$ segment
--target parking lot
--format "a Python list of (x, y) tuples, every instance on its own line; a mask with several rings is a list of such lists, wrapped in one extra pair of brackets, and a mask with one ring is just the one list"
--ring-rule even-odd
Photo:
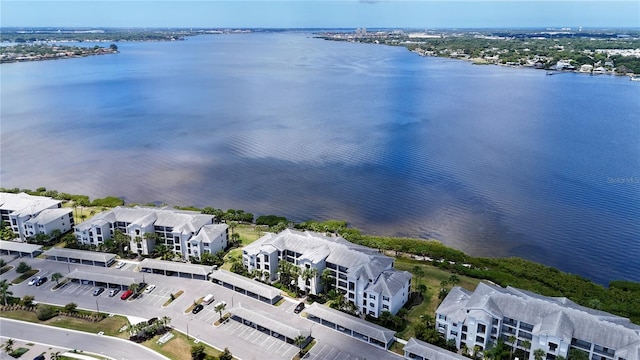
[(299, 349), (294, 345), (290, 344), (271, 336), (259, 330), (236, 321), (229, 320), (219, 327), (222, 331), (228, 335), (251, 343), (259, 347), (266, 353), (278, 354), (284, 358), (292, 358)]
[[(123, 292), (123, 291), (118, 292), (114, 297), (108, 297), (109, 289), (107, 289), (98, 296), (93, 296), (93, 291), (98, 287), (87, 284), (82, 284), (78, 282), (70, 282), (62, 288), (56, 291), (71, 297), (87, 297), (102, 301), (114, 301), (123, 302), (120, 298)], [(165, 286), (157, 286), (150, 294), (142, 293), (136, 299), (130, 298), (126, 301), (128, 302), (133, 301), (150, 306), (161, 307), (169, 298), (171, 293), (175, 293), (178, 289)], [(49, 288), (54, 287), (55, 283), (48, 282), (41, 286), (41, 288)]]
[(305, 355), (304, 359), (315, 360), (365, 360), (366, 358), (364, 355), (360, 354), (361, 357), (356, 356), (356, 355), (337, 348), (333, 346), (326, 344), (322, 344), (318, 343), (313, 347), (309, 353)]

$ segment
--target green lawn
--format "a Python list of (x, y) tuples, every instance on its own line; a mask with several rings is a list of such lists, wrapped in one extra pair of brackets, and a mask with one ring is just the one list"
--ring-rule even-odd
[[(438, 296), (442, 281), (448, 280), (453, 273), (443, 270), (423, 261), (419, 261), (402, 257), (397, 257), (395, 263), (395, 269), (408, 271), (414, 274), (414, 266), (419, 266), (425, 274), (419, 279), (414, 275), (412, 283), (415, 287), (418, 283), (427, 285), (427, 291), (424, 295), (424, 301), (410, 309), (406, 317), (410, 321), (405, 329), (397, 334), (398, 337), (407, 340), (414, 335), (413, 325), (421, 320), (423, 316), (434, 316), (436, 308), (440, 303)], [(475, 289), (480, 280), (456, 274), (460, 281), (459, 286), (472, 291)]]

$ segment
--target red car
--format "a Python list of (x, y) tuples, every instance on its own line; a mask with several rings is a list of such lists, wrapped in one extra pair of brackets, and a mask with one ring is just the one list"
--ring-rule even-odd
[(133, 293), (133, 291), (132, 290), (128, 290), (126, 291), (121, 295), (121, 299), (124, 300), (128, 299)]

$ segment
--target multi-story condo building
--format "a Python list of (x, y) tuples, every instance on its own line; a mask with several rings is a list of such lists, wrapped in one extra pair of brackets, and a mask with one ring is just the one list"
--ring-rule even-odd
[(46, 197), (29, 195), (25, 193), (0, 193), (0, 212), (1, 220), (10, 226), (12, 230), (23, 242), (40, 234), (50, 235), (54, 230), (58, 230), (63, 234), (73, 229), (74, 221), (71, 208), (62, 208), (61, 201)]
[(361, 313), (377, 317), (386, 310), (394, 314), (407, 302), (410, 291), (411, 274), (405, 271), (399, 271), (393, 268), (394, 259), (384, 255), (373, 249), (351, 243), (340, 237), (334, 237), (307, 231), (302, 232), (288, 229), (277, 234), (268, 233), (253, 243), (243, 248), (243, 264), (250, 271), (257, 270), (268, 273), (268, 280), (275, 280), (278, 275), (278, 265), (280, 261), (286, 261), (299, 267), (302, 273), (305, 269), (315, 269), (315, 275), (307, 280), (300, 275), (297, 280), (298, 288), (315, 295), (323, 291), (321, 276), (327, 268), (334, 282), (332, 286), (343, 294), (346, 300), (356, 305)]
[(568, 358), (569, 351), (573, 348), (586, 352), (590, 360), (640, 360), (640, 326), (631, 323), (629, 319), (581, 306), (563, 297), (549, 297), (510, 287), (506, 288), (480, 283), (473, 293), (459, 287), (454, 287), (436, 310), (436, 328), (447, 339), (455, 339), (458, 348), (465, 346), (470, 350), (477, 346), (482, 351), (501, 338), (507, 344), (524, 351), (529, 360), (535, 359), (534, 351), (540, 349), (544, 352), (547, 360), (552, 360), (558, 357)]
[(116, 229), (130, 237), (130, 251), (146, 255), (152, 252), (157, 243), (168, 245), (175, 254), (185, 258), (193, 257), (198, 258), (204, 253), (209, 253), (213, 254), (226, 248), (228, 243), (228, 224), (213, 224), (213, 215), (206, 215), (192, 211), (187, 211), (165, 208), (137, 207), (118, 207), (99, 214), (94, 217), (75, 226), (75, 234), (79, 243), (97, 246), (112, 238)]

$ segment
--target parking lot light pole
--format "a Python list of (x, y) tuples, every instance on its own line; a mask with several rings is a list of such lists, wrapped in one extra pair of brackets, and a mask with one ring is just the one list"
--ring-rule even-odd
[(100, 312), (99, 309), (98, 300), (96, 297), (96, 304), (97, 310), (98, 316)]
[(186, 325), (187, 339), (188, 340), (190, 340), (189, 331), (189, 322), (194, 319), (192, 318), (188, 320)]

